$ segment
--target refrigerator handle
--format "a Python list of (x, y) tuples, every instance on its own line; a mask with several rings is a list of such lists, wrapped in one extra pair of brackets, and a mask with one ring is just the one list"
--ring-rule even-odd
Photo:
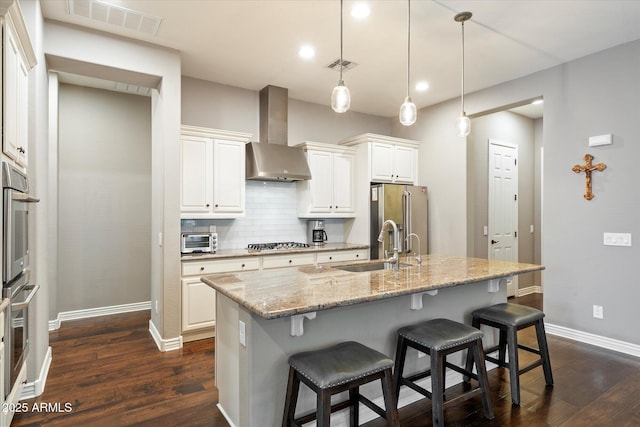
[(402, 204), (403, 229), (404, 231), (403, 240), (405, 251), (406, 253), (411, 252), (412, 248), (412, 244), (411, 239), (407, 237), (412, 233), (412, 214), (411, 216), (412, 208), (412, 194), (407, 190), (403, 191), (402, 199), (403, 203)]

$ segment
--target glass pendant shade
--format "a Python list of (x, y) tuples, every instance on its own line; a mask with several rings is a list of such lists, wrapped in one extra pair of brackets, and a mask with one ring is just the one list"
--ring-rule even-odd
[(331, 105), (333, 110), (338, 113), (343, 113), (349, 110), (350, 106), (350, 92), (348, 88), (344, 85), (344, 81), (340, 80), (337, 86), (333, 88), (331, 99)]
[(416, 105), (412, 101), (410, 96), (407, 96), (404, 101), (404, 102), (401, 106), (399, 115), (399, 119), (402, 125), (409, 126), (413, 125), (416, 121), (417, 116), (417, 112)]
[(465, 137), (469, 135), (470, 134), (471, 126), (469, 117), (466, 116), (466, 114), (462, 113), (462, 115), (457, 118), (455, 124), (457, 132), (458, 137)]

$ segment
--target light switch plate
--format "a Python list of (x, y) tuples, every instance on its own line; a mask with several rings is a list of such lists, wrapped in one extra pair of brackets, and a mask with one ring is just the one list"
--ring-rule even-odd
[(607, 246), (625, 246), (629, 247), (632, 246), (631, 233), (611, 233), (605, 232), (603, 238), (603, 244)]

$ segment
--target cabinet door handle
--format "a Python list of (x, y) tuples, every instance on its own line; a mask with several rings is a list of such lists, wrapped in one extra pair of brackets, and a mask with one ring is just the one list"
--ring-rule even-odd
[(220, 206), (217, 204), (215, 204), (216, 209), (218, 207)]
[(359, 254), (356, 254), (356, 258), (359, 258)]
[(204, 271), (205, 269), (204, 265), (203, 267), (202, 265), (200, 268), (200, 271)]
[(331, 257), (330, 255), (329, 260), (332, 260), (332, 256)]
[(244, 268), (245, 266), (244, 262), (242, 265), (241, 263), (241, 268)]
[(207, 203), (206, 206), (207, 208), (210, 207), (210, 204)]
[(287, 261), (289, 262), (290, 265), (292, 262), (292, 260)]

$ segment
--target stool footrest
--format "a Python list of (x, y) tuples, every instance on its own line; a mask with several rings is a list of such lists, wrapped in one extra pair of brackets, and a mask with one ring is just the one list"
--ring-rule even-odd
[(359, 401), (377, 414), (384, 419), (386, 415), (385, 411), (366, 397), (361, 395), (359, 395)]
[(508, 367), (508, 362), (502, 362), (498, 359), (488, 355), (485, 355), (485, 359), (497, 365), (499, 366), (497, 367)]
[[(295, 422), (300, 425), (303, 425), (317, 419), (317, 412), (312, 412), (294, 419)], [(335, 404), (331, 406), (331, 413), (333, 413), (350, 407), (350, 400), (346, 400)]]
[(543, 364), (543, 360), (542, 359), (538, 359), (538, 360), (523, 368), (518, 371), (519, 374), (522, 374), (527, 372)]
[(468, 371), (454, 364), (447, 362), (445, 362), (445, 366), (457, 372), (474, 379), (477, 380), (477, 375), (470, 371)]
[(432, 393), (420, 386), (419, 386), (413, 382), (409, 381), (408, 378), (402, 378), (401, 377), (400, 382), (401, 385), (405, 385), (417, 392), (423, 395), (431, 400), (432, 398)]
[(518, 344), (518, 348), (538, 355), (541, 355), (540, 350), (535, 348), (530, 347), (522, 344)]

